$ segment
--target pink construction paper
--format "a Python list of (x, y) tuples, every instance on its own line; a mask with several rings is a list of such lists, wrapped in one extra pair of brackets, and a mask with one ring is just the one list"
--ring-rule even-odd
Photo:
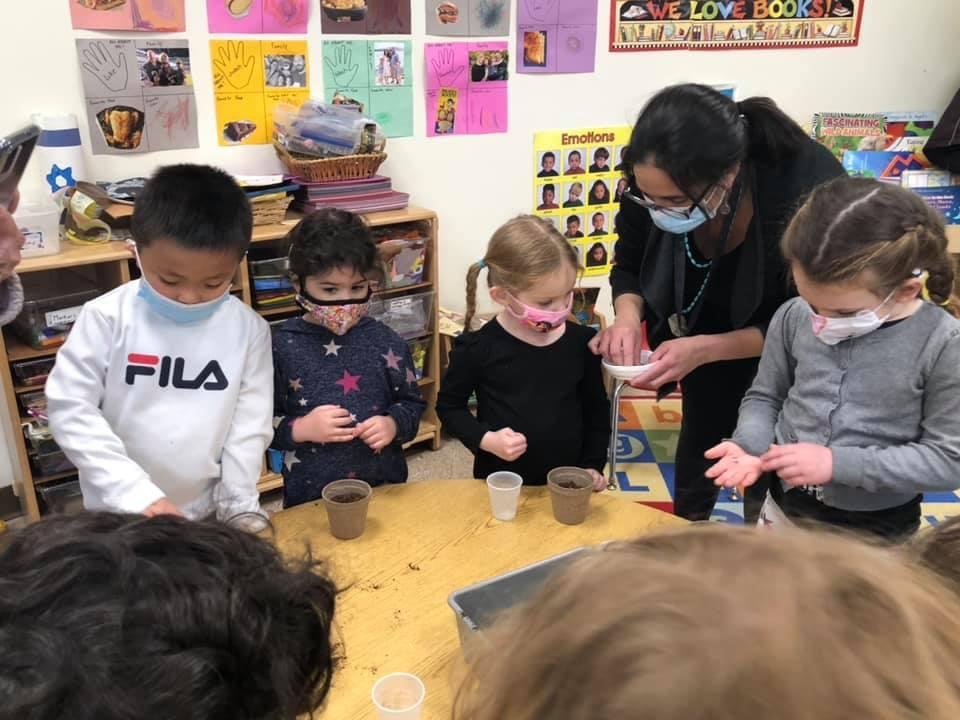
[(508, 107), (506, 83), (501, 87), (494, 87), (472, 88), (469, 95), (467, 132), (473, 134), (505, 133), (508, 128), (507, 117)]
[(425, 69), (427, 76), (426, 89), (437, 89), (443, 87), (454, 87), (466, 90), (469, 82), (469, 54), (468, 43), (426, 43), (425, 48)]
[(263, 32), (263, 15), (262, 0), (253, 0), (248, 10), (241, 18), (230, 13), (227, 7), (229, 0), (207, 0), (208, 27), (210, 33), (259, 34)]
[(80, 4), (79, 0), (68, 0), (72, 23), (74, 29), (104, 30), (133, 30), (133, 18), (131, 0), (126, 0), (121, 4), (109, 10), (91, 10)]
[(310, 0), (263, 0), (263, 32), (273, 34), (306, 34), (309, 15)]
[(182, 32), (186, 30), (184, 0), (132, 0), (132, 17), (133, 29), (145, 32)]
[[(508, 96), (507, 91), (508, 80), (470, 82), (470, 51), (486, 52), (495, 51), (508, 52), (508, 42), (454, 42), (449, 43), (429, 43), (425, 44), (426, 96), (426, 124), (428, 137), (473, 134), (503, 133), (507, 131)], [(458, 93), (453, 132), (437, 133), (437, 108), (442, 89), (456, 89)]]

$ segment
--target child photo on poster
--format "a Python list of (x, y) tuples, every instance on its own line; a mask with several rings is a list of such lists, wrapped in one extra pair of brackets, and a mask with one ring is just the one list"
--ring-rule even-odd
[(441, 88), (437, 108), (435, 126), (435, 133), (439, 135), (446, 134), (453, 134), (455, 131), (455, 125), (457, 109), (458, 91), (456, 88)]

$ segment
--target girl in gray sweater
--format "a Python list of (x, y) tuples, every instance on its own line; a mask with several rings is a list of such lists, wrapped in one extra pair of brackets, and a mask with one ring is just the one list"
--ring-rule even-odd
[(780, 307), (767, 333), (757, 377), (743, 401), (734, 438), (709, 450), (706, 457), (718, 461), (706, 474), (722, 487), (750, 486), (764, 473), (776, 474), (772, 495), (788, 517), (812, 520), (899, 540), (913, 533), (919, 526), (921, 497), (923, 492), (950, 492), (960, 487), (960, 322), (954, 316), (960, 306), (952, 294), (956, 267), (948, 251), (943, 221), (918, 195), (899, 187), (867, 179), (841, 177), (818, 188), (798, 212), (783, 236), (782, 246), (800, 296)]

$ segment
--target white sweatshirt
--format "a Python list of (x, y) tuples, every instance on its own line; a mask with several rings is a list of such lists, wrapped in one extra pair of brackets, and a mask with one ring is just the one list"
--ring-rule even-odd
[(59, 355), (46, 385), (49, 421), (55, 440), (78, 469), (86, 509), (139, 512), (164, 495), (192, 519), (216, 513), (221, 519), (260, 508), (256, 484), (261, 472), (263, 455), (272, 439), (273, 372), (269, 324), (234, 296), (220, 306), (207, 321), (179, 325), (154, 312), (138, 294), (139, 281), (132, 281), (86, 304)]

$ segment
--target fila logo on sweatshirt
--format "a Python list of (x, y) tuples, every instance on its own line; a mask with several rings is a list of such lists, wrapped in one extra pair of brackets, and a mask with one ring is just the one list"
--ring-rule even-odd
[(195, 390), (201, 388), (212, 391), (224, 391), (229, 384), (221, 367), (216, 360), (209, 361), (194, 379), (186, 379), (184, 375), (186, 362), (183, 357), (158, 356), (133, 353), (128, 355), (125, 379), (127, 384), (132, 386), (139, 376), (151, 377), (157, 374), (159, 365), (158, 387), (165, 388), (170, 386), (174, 388)]

